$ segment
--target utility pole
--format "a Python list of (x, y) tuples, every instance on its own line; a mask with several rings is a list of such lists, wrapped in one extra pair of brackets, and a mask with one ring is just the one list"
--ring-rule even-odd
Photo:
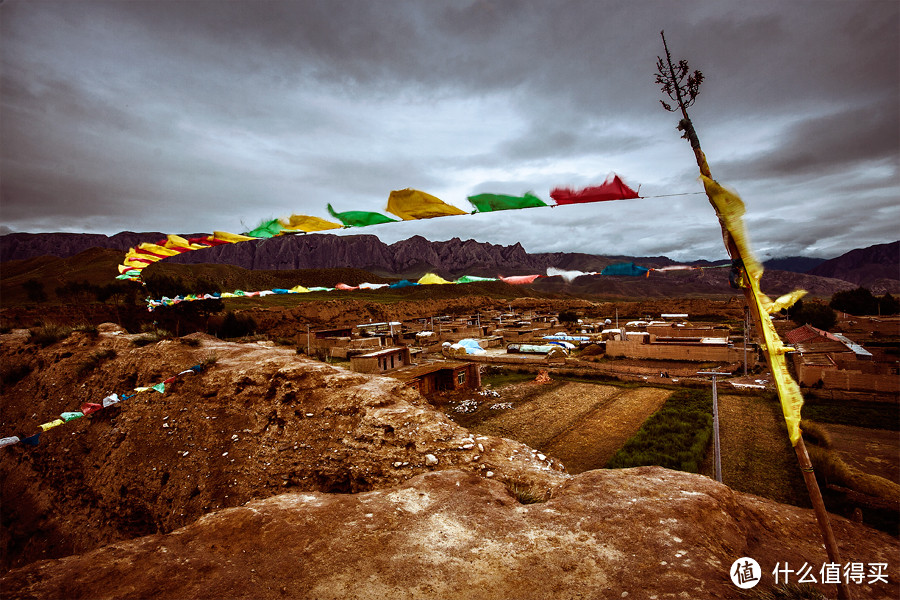
[[(829, 562), (842, 564), (839, 550), (809, 456), (799, 428), (799, 416), (802, 399), (798, 385), (789, 374), (784, 354), (789, 350), (785, 348), (760, 300), (759, 281), (762, 275), (762, 267), (755, 259), (749, 249), (743, 222), (744, 205), (739, 198), (726, 192), (714, 181), (694, 127), (687, 113), (687, 108), (693, 105), (704, 77), (698, 69), (691, 73), (686, 59), (673, 64), (664, 35), (661, 30), (666, 59), (658, 56), (656, 82), (669, 99), (677, 103), (677, 108), (660, 99), (662, 106), (671, 113), (680, 110), (682, 117), (677, 128), (690, 143), (709, 199), (719, 219), (725, 246), (731, 259), (734, 278), (745, 295), (767, 363), (776, 386), (791, 438), (823, 539)], [(838, 582), (838, 598), (852, 600), (853, 596), (846, 582)]]
[(743, 324), (743, 352), (744, 356), (743, 367), (743, 375), (746, 377), (748, 373), (747, 359), (748, 343), (749, 312), (749, 306), (745, 305)]
[(715, 474), (715, 478), (718, 482), (722, 483), (721, 462), (720, 440), (719, 431), (719, 420), (717, 390), (717, 377), (724, 374), (714, 371), (705, 372), (697, 372), (698, 375), (705, 375), (712, 376), (713, 421), (714, 452)]

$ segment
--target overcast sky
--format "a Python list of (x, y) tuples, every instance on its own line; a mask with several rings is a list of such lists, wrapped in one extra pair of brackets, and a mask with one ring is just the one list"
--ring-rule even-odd
[(691, 114), (715, 178), (743, 196), (753, 246), (761, 258), (794, 255), (833, 257), (849, 250), (900, 239), (900, 2), (888, 1), (565, 1), (545, 0), (201, 2), (7, 0), (1, 4), (0, 225), (2, 232), (247, 231), (263, 219), (298, 213), (328, 218), (326, 202), (339, 210), (383, 211), (391, 190), (413, 187), (470, 211), (466, 197), (482, 191), (520, 195), (531, 190), (549, 203), (552, 187), (597, 185), (615, 171), (647, 199), (536, 209), (381, 225), (348, 232), (376, 234), (387, 243), (419, 234), (436, 241), (458, 237), (501, 244), (521, 243), (529, 252), (556, 251), (715, 259), (726, 258), (714, 213), (703, 195), (659, 196), (702, 191), (691, 148), (675, 129), (679, 117), (662, 109), (654, 74), (663, 28), (675, 59), (683, 58), (707, 77)]

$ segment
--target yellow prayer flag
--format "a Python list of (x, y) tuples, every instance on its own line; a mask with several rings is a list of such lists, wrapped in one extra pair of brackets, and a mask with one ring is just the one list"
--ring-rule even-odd
[(452, 282), (446, 280), (437, 275), (432, 273), (428, 273), (418, 280), (418, 284), (422, 285), (445, 284), (451, 284)]
[(429, 194), (416, 190), (407, 188), (408, 189), (391, 191), (386, 209), (389, 212), (405, 220), (413, 220), (455, 215), (463, 215), (468, 213)]
[(780, 298), (774, 303), (759, 290), (759, 282), (763, 272), (763, 267), (753, 256), (742, 217), (745, 211), (743, 202), (737, 195), (727, 190), (710, 178), (700, 175), (708, 197), (714, 207), (722, 225), (726, 248), (731, 248), (729, 236), (737, 253), (731, 259), (742, 261), (745, 272), (748, 276), (745, 281), (745, 295), (755, 308), (753, 312), (759, 319), (757, 323), (759, 333), (762, 338), (762, 347), (776, 387), (792, 445), (796, 445), (801, 435), (799, 426), (801, 409), (803, 401), (799, 386), (789, 373), (784, 353), (791, 351), (780, 339), (771, 320), (767, 308), (783, 302), (787, 303), (792, 295)]
[(335, 223), (318, 217), (293, 214), (286, 219), (279, 219), (279, 223), (283, 226), (283, 231), (295, 231), (312, 232), (343, 228), (341, 224)]
[(43, 430), (41, 431), (46, 431), (50, 429), (63, 424), (65, 422), (61, 419), (57, 419), (50, 422), (42, 424), (39, 427)]
[(214, 231), (213, 236), (216, 239), (224, 241), (231, 243), (254, 240), (258, 238), (256, 238), (239, 234), (235, 234), (227, 232), (218, 231)]

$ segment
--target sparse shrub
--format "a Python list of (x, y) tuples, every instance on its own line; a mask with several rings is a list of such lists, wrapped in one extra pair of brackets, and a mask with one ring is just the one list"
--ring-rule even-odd
[(832, 439), (830, 433), (821, 424), (808, 420), (804, 419), (800, 421), (800, 427), (804, 440), (822, 448), (827, 449), (832, 448)]
[(519, 503), (525, 505), (545, 502), (547, 499), (546, 495), (531, 487), (514, 482), (507, 481), (506, 486), (509, 490), (516, 498)]
[(787, 311), (790, 318), (798, 327), (807, 324), (826, 331), (834, 327), (837, 321), (837, 316), (834, 310), (830, 307), (817, 302), (808, 302), (804, 303), (803, 300), (799, 300)]
[(607, 464), (608, 469), (652, 465), (694, 473), (698, 472), (712, 437), (712, 410), (711, 395), (709, 391), (680, 389), (671, 395), (662, 408), (648, 418), (635, 435), (621, 447)]
[(812, 445), (808, 445), (807, 449), (814, 468), (817, 474), (824, 477), (824, 481), (820, 481), (820, 485), (832, 483), (854, 490), (860, 493), (884, 499), (893, 502), (900, 496), (900, 485), (894, 482), (882, 477), (865, 473), (849, 465), (834, 451)]
[(215, 365), (219, 359), (215, 353), (211, 353), (200, 363), (204, 368)]
[(570, 324), (578, 321), (578, 315), (573, 311), (568, 310), (564, 310), (559, 313), (558, 318), (559, 323), (566, 323)]
[(202, 344), (200, 340), (196, 338), (179, 338), (179, 342), (184, 345), (191, 347), (198, 347)]
[(78, 376), (82, 376), (87, 373), (94, 370), (105, 360), (113, 358), (117, 355), (116, 350), (109, 348), (105, 349), (99, 350), (92, 353), (79, 364), (76, 372)]
[(289, 338), (279, 337), (274, 340), (274, 341), (276, 345), (285, 346), (293, 346), (295, 341)]
[(750, 598), (753, 600), (828, 600), (828, 597), (818, 589), (809, 584), (786, 583), (775, 586), (767, 590), (758, 589)]
[(73, 330), (69, 327), (56, 323), (43, 323), (37, 327), (30, 330), (29, 342), (45, 347), (49, 346), (69, 336)]
[(172, 333), (164, 329), (160, 329), (153, 326), (147, 327), (146, 324), (140, 329), (145, 330), (150, 330), (138, 337), (132, 340), (132, 344), (138, 347), (141, 347), (161, 341), (172, 337)]
[(891, 294), (886, 294), (880, 298), (873, 295), (869, 289), (862, 287), (853, 290), (835, 293), (832, 297), (830, 304), (831, 308), (854, 315), (871, 315), (878, 314), (885, 315), (896, 314), (900, 309), (900, 303)]
[(83, 322), (78, 324), (73, 327), (73, 331), (84, 333), (93, 337), (99, 336), (99, 331), (96, 325), (88, 322)]
[(232, 311), (228, 311), (223, 320), (219, 333), (222, 338), (235, 338), (244, 337), (252, 334), (256, 328), (256, 324), (252, 317), (245, 316), (236, 314)]

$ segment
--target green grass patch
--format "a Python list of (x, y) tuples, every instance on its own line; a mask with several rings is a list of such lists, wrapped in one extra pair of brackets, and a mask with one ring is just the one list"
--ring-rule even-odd
[(663, 406), (646, 420), (638, 431), (609, 461), (606, 468), (623, 468), (652, 465), (694, 473), (698, 473), (712, 436), (712, 404), (710, 392), (703, 390), (691, 390), (681, 389), (672, 394)]
[(850, 400), (842, 400), (807, 397), (801, 410), (802, 418), (824, 423), (831, 423), (877, 429), (885, 429), (895, 431), (900, 431), (900, 405), (896, 402), (873, 402)]
[(482, 375), (482, 383), (484, 386), (501, 387), (527, 381), (532, 381), (538, 376), (534, 373), (522, 373), (507, 371), (500, 371), (489, 374)]

